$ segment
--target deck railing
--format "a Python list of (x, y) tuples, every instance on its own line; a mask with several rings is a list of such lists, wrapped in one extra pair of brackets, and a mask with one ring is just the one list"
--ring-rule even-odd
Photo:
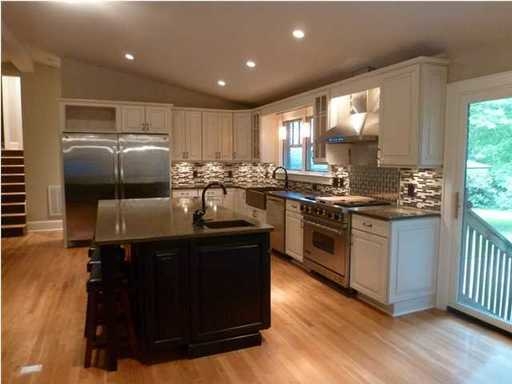
[(459, 295), (459, 301), (464, 304), (493, 316), (506, 322), (512, 322), (512, 243), (506, 238), (500, 234), (490, 225), (469, 208), (465, 213), (463, 226), (461, 270), (462, 275), (460, 280)]

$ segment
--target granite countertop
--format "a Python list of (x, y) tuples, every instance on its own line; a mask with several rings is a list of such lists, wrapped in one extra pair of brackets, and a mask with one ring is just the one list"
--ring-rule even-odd
[(433, 217), (440, 216), (439, 212), (435, 211), (413, 208), (406, 207), (386, 206), (373, 206), (371, 207), (363, 207), (351, 208), (350, 211), (365, 216), (388, 221), (410, 219), (426, 217)]
[(236, 213), (231, 210), (218, 206), (209, 207), (204, 218), (208, 221), (227, 220), (245, 220), (255, 225), (244, 227), (235, 227), (220, 229), (211, 229), (203, 227), (197, 227), (192, 224), (192, 214), (200, 205), (200, 199), (196, 198), (188, 200), (186, 202), (168, 198), (151, 198), (143, 199), (100, 200), (98, 206), (95, 239), (96, 244), (120, 244), (132, 242), (162, 240), (169, 240), (245, 234), (268, 232), (274, 229), (271, 225), (261, 224), (254, 220)]

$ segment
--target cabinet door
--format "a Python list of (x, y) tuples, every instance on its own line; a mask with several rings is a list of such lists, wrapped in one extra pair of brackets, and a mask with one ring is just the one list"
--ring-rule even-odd
[(252, 134), (251, 113), (233, 113), (233, 135), (234, 139), (233, 160), (248, 161), (252, 160), (252, 142), (251, 138)]
[(221, 138), (220, 123), (219, 114), (215, 112), (203, 112), (202, 117), (202, 121), (203, 125), (202, 130), (202, 136), (203, 160), (221, 160)]
[(439, 218), (424, 218), (420, 219), (397, 221), (392, 222), (392, 234), (390, 251), (390, 302), (396, 302), (434, 294), (436, 290), (436, 277), (439, 242)]
[(405, 70), (395, 75), (384, 79), (381, 88), (380, 131), (379, 140), (381, 165), (408, 166), (413, 166), (418, 164), (418, 136), (419, 132), (418, 115), (418, 101), (419, 71), (415, 66), (414, 68)]
[(160, 351), (165, 351), (175, 346), (187, 344), (189, 340), (189, 321), (188, 278), (189, 274), (188, 265), (188, 251), (187, 244), (182, 242), (143, 243), (134, 247), (134, 263), (137, 276), (136, 294), (137, 300), (136, 310), (144, 321), (139, 324), (139, 333), (142, 333), (144, 342), (141, 347), (149, 356)]
[(171, 139), (172, 157), (173, 160), (187, 160), (187, 132), (185, 120), (186, 112), (182, 110), (173, 110), (172, 115), (173, 124), (172, 125), (172, 135)]
[(267, 163), (280, 164), (279, 157), (279, 146), (282, 146), (282, 140), (279, 139), (278, 134), (278, 128), (279, 124), (277, 116), (276, 114), (267, 115), (261, 116), (259, 132), (259, 149), (260, 161), (263, 163)]
[(253, 161), (257, 161), (259, 162), (261, 157), (260, 154), (260, 113), (256, 113), (252, 115), (252, 144), (251, 142), (252, 150), (252, 159)]
[(191, 250), (191, 267), (194, 272), (191, 275), (192, 329), (192, 342), (232, 337), (257, 331), (270, 325), (270, 292), (268, 288), (270, 284), (270, 262), (268, 234), (247, 236), (238, 236), (227, 238), (202, 239), (192, 243)]
[(146, 107), (146, 116), (147, 130), (151, 132), (158, 133), (169, 133), (168, 123), (168, 119), (169, 109), (166, 107)]
[(351, 273), (350, 286), (356, 290), (384, 304), (388, 304), (388, 288), (387, 290), (389, 257), (388, 248), (388, 240), (382, 237), (370, 234), (354, 229), (352, 229), (351, 262)]
[(186, 144), (187, 160), (202, 160), (202, 116), (201, 112), (197, 111), (187, 111), (185, 114), (186, 134), (187, 138)]
[(303, 229), (302, 216), (298, 214), (290, 213), (286, 213), (286, 242), (285, 240), (286, 247), (286, 254), (301, 262), (303, 261)]
[(132, 132), (141, 132), (146, 130), (145, 113), (145, 106), (122, 106), (122, 130)]
[(219, 116), (220, 125), (220, 129), (219, 133), (221, 142), (221, 151), (220, 160), (233, 160), (233, 113), (220, 113)]
[(319, 138), (327, 131), (328, 127), (328, 98), (327, 94), (323, 94), (315, 97), (313, 109), (313, 151), (314, 161), (317, 163), (321, 163), (326, 162), (326, 144), (322, 142)]

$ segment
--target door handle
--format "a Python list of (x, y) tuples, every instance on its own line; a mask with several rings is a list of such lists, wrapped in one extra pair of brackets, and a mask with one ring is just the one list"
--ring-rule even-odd
[(114, 153), (113, 162), (114, 182), (114, 195), (115, 199), (119, 199), (119, 186), (120, 182), (119, 177), (119, 163), (118, 159), (119, 153), (118, 147), (117, 146), (113, 148), (113, 155)]
[(119, 146), (119, 171), (120, 191), (121, 189), (120, 197), (123, 198), (124, 198), (124, 171), (123, 152), (124, 148), (121, 146)]

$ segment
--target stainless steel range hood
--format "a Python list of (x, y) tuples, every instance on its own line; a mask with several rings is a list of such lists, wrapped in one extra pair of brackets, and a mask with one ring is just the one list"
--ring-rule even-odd
[(332, 144), (374, 142), (378, 140), (379, 128), (379, 118), (380, 88), (376, 88), (332, 99), (331, 104), (331, 108), (336, 114), (335, 119), (335, 125), (319, 138), (324, 142)]

